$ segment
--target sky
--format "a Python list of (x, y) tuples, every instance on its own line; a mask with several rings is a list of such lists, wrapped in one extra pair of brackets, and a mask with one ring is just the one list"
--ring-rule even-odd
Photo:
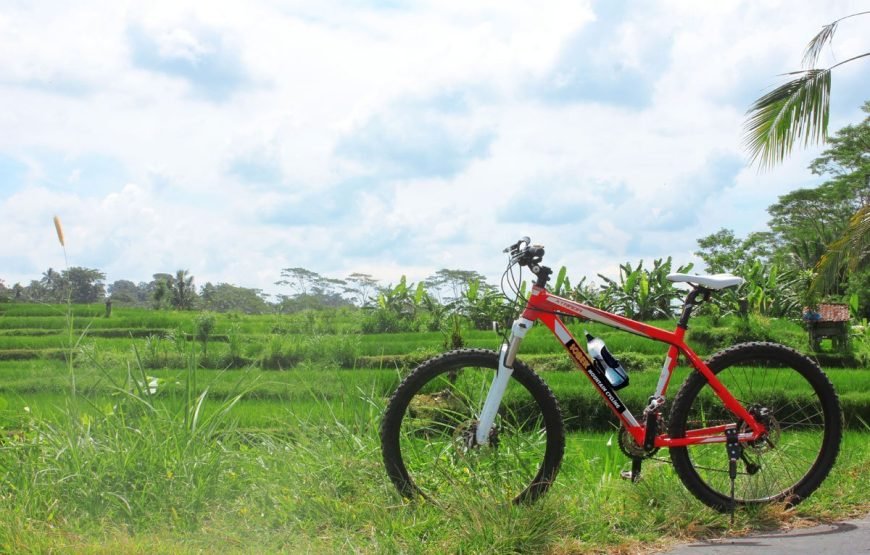
[[(399, 0), (70, 2), (5, 0), (0, 6), (0, 277), (8, 286), (69, 265), (101, 269), (107, 280), (151, 281), (152, 274), (187, 269), (199, 285), (224, 282), (278, 294), (281, 268), (303, 267), (333, 278), (368, 272), (384, 284), (424, 279), (442, 268), (476, 270), (496, 284), (506, 262), (501, 249), (525, 235), (547, 247), (546, 263), (574, 277), (617, 274), (619, 264), (672, 256), (676, 264), (696, 261), (697, 239), (728, 227), (740, 236), (766, 228), (767, 207), (788, 191), (822, 182), (806, 168), (822, 147), (799, 149), (783, 164), (763, 173), (749, 164), (741, 136), (745, 113), (754, 99), (784, 81), (780, 74), (799, 69), (805, 44), (828, 22), (869, 7), (867, 0), (623, 1), (460, 1), (404, 2)], [(861, 104), (870, 97), (870, 62), (854, 62), (834, 71), (830, 131), (862, 119)], [(867, 17), (843, 21), (819, 64), (829, 65), (868, 50)], [(66, 262), (51, 221), (60, 216), (66, 237)]]

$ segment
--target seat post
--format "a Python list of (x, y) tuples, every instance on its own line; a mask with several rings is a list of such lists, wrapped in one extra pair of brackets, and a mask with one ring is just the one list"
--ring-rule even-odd
[(690, 317), (694, 307), (710, 299), (710, 290), (700, 286), (694, 286), (687, 296), (684, 302), (680, 319), (677, 326), (687, 331)]

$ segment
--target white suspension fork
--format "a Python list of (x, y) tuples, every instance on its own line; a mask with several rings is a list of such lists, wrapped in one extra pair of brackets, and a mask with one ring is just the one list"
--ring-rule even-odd
[(476, 432), (476, 442), (480, 445), (485, 445), (489, 443), (489, 434), (496, 417), (500, 404), (513, 370), (513, 366), (519, 346), (529, 329), (533, 326), (534, 322), (524, 318), (519, 318), (512, 324), (512, 331), (508, 343), (502, 345), (499, 358), (499, 367), (488, 392), (483, 408), (480, 415)]

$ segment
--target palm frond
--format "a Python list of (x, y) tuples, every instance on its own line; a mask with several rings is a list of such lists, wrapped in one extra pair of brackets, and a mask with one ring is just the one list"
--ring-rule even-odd
[(854, 17), (865, 15), (870, 15), (870, 11), (864, 11), (848, 15), (836, 20), (829, 24), (822, 27), (821, 31), (809, 41), (805, 50), (802, 63), (804, 67), (809, 69), (814, 67), (824, 46), (832, 41), (836, 29), (839, 22)]
[(825, 253), (819, 260), (815, 268), (815, 276), (810, 287), (817, 291), (822, 291), (837, 281), (840, 271), (845, 268), (851, 273), (866, 264), (870, 255), (870, 205), (864, 205), (851, 217), (847, 226), (842, 235), (830, 245)]
[(805, 50), (802, 63), (805, 68), (814, 68), (821, 52), (825, 45), (831, 42), (839, 20), (830, 24), (823, 26), (820, 32), (809, 41)]
[(761, 167), (770, 167), (781, 161), (790, 153), (794, 143), (803, 138), (805, 146), (811, 143), (823, 143), (827, 135), (831, 79), (831, 69), (814, 69), (787, 74), (800, 76), (785, 83), (757, 100), (747, 112), (748, 118), (745, 127), (744, 139), (753, 163), (758, 162)]

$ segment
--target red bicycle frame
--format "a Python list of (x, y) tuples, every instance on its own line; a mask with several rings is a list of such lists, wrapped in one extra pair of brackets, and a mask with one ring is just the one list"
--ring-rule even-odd
[[(639, 445), (645, 442), (646, 426), (638, 422), (607, 381), (596, 372), (589, 355), (578, 343), (559, 316), (571, 316), (596, 322), (670, 345), (662, 368), (659, 380), (648, 409), (655, 410), (662, 404), (679, 355), (683, 355), (707, 380), (712, 389), (734, 415), (748, 426), (748, 430), (738, 435), (738, 440), (742, 442), (757, 440), (766, 430), (728, 390), (708, 367), (684, 341), (686, 328), (682, 320), (672, 332), (639, 322), (552, 294), (544, 288), (536, 285), (520, 318), (527, 321), (529, 329), (533, 322), (540, 321), (559, 339), (576, 365), (584, 373)], [(682, 447), (695, 444), (726, 442), (725, 430), (736, 425), (729, 424), (686, 430), (685, 437), (673, 438), (664, 433), (655, 436), (654, 447)]]

